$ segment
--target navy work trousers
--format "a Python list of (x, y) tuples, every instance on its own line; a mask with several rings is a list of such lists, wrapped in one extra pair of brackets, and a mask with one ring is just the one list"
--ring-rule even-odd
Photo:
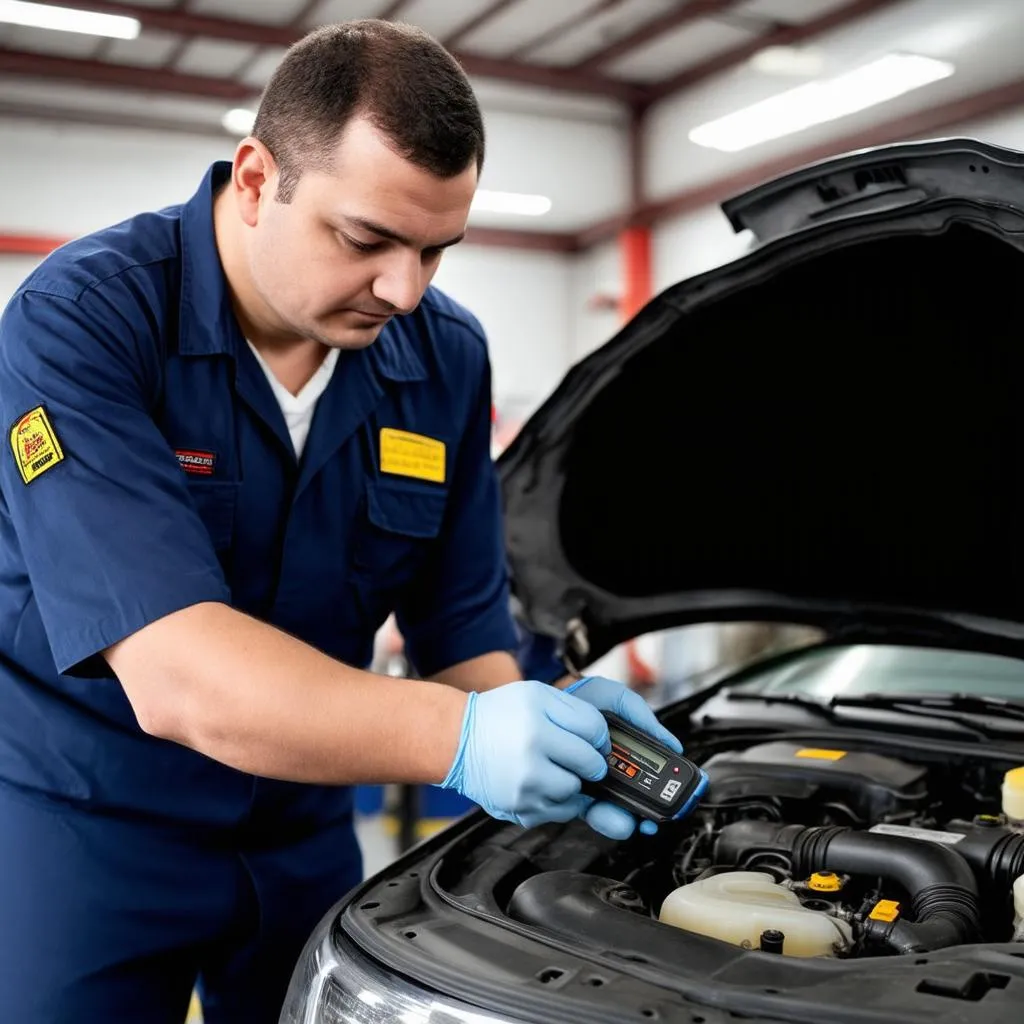
[(198, 983), (206, 1024), (276, 1024), (291, 973), (308, 935), (331, 906), (361, 879), (361, 860), (350, 818), (285, 842), (267, 840), (246, 846), (186, 825), (155, 824), (94, 814), (0, 783), (0, 1017), (19, 1024), (74, 1024), (122, 1021), (137, 1024), (184, 1024), (192, 988)]

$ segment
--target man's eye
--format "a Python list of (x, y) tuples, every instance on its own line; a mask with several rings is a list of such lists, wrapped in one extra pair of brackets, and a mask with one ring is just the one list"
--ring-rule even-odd
[(346, 244), (357, 252), (366, 253), (372, 252), (380, 248), (380, 243), (371, 243), (363, 242), (345, 234), (341, 236)]

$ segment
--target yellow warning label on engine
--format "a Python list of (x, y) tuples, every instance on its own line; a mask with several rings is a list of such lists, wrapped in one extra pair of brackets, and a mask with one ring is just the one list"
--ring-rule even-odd
[(444, 442), (422, 435), (390, 428), (382, 428), (380, 432), (380, 470), (385, 473), (424, 480), (436, 483), (444, 483), (446, 478), (446, 446)]
[(43, 407), (39, 405), (22, 416), (10, 430), (10, 444), (23, 481), (26, 485), (64, 459), (64, 454), (55, 432)]
[(836, 761), (846, 756), (847, 751), (813, 748), (804, 748), (796, 752), (795, 756), (802, 758)]
[(873, 920), (888, 923), (892, 923), (899, 917), (900, 911), (900, 905), (897, 901), (885, 900), (879, 900), (869, 914), (869, 918)]

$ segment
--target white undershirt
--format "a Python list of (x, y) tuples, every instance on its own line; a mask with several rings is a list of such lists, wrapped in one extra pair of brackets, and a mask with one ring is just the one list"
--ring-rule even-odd
[(330, 348), (321, 365), (297, 395), (293, 395), (278, 379), (252, 343), (248, 342), (250, 348), (264, 372), (283, 414), (297, 458), (301, 458), (308, 436), (317, 402), (327, 387), (338, 361), (339, 352), (338, 348)]

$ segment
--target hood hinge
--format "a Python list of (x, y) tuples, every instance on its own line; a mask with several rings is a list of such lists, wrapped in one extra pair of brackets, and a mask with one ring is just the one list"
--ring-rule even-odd
[(580, 617), (570, 619), (566, 626), (566, 634), (564, 642), (564, 660), (568, 668), (575, 669), (585, 664), (590, 652), (590, 645), (586, 625)]

